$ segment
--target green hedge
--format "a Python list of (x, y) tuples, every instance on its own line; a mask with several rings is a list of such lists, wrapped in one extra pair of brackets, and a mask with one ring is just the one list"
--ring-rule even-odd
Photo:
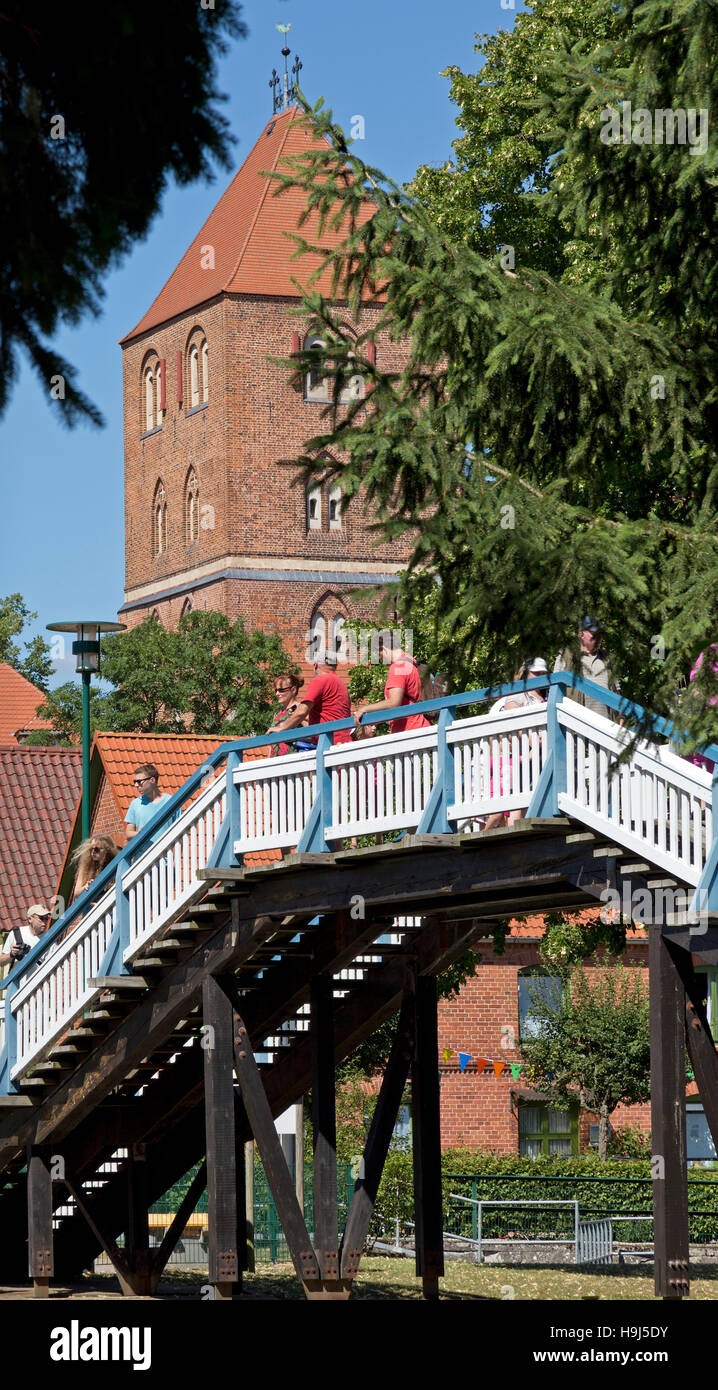
[[(652, 1215), (651, 1162), (644, 1160), (600, 1160), (593, 1155), (577, 1158), (544, 1158), (502, 1157), (482, 1150), (452, 1149), (442, 1155), (444, 1230), (470, 1236), (476, 1234), (475, 1208), (451, 1200), (451, 1193), (487, 1200), (514, 1200), (578, 1199), (581, 1218), (626, 1213)], [(485, 1237), (506, 1235), (510, 1231), (543, 1238), (573, 1236), (573, 1214), (570, 1208), (536, 1211), (524, 1208), (513, 1212), (488, 1209), (482, 1214)], [(379, 1191), (373, 1230), (378, 1235), (382, 1219), (388, 1234), (395, 1220), (414, 1221), (411, 1155), (389, 1154)], [(694, 1178), (689, 1177), (689, 1239), (699, 1243), (718, 1240), (718, 1171), (698, 1169)], [(619, 1240), (652, 1241), (653, 1228), (651, 1223), (620, 1221), (614, 1233)], [(614, 1179), (642, 1179), (640, 1185)]]

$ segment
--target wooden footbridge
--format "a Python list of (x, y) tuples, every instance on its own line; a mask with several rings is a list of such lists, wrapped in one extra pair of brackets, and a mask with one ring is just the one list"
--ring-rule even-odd
[[(686, 1040), (713, 1138), (718, 1146), (718, 1063), (690, 953), (718, 961), (718, 780), (670, 750), (670, 727), (655, 719), (651, 739), (626, 750), (626, 730), (570, 698), (583, 690), (630, 719), (637, 708), (596, 686), (563, 673), (526, 682), (529, 688), (548, 688), (547, 702), (500, 714), (473, 714), (499, 692), (478, 690), (412, 707), (439, 714), (431, 727), (334, 747), (330, 736), (349, 721), (316, 727), (317, 750), (244, 761), (245, 751), (307, 735), (307, 730), (225, 744), (206, 762), (2, 983), (0, 1079), (0, 1283), (33, 1281), (36, 1293), (46, 1293), (51, 1279), (73, 1280), (105, 1249), (126, 1292), (152, 1292), (205, 1184), (208, 1190), (209, 1281), (222, 1299), (240, 1283), (246, 1248), (244, 1145), (256, 1141), (299, 1278), (309, 1298), (346, 1298), (358, 1268), (402, 1092), (411, 1074), (417, 1271), (426, 1297), (435, 1296), (443, 1269), (435, 977), (499, 921), (518, 913), (586, 907), (626, 889), (652, 904), (650, 949), (656, 1291), (669, 1299), (689, 1292), (684, 1049)], [(344, 1231), (337, 1230), (334, 1067), (381, 1023), (397, 1013), (398, 1023)], [(314, 1211), (310, 1240), (273, 1120), (311, 1087), (314, 1131)], [(148, 1208), (198, 1161), (200, 1170), (159, 1248), (150, 1249)], [(528, 807), (524, 821), (481, 834), (480, 816)], [(404, 831), (399, 842), (347, 849), (354, 837)], [(281, 847), (286, 857), (271, 866), (251, 867), (252, 852)]]

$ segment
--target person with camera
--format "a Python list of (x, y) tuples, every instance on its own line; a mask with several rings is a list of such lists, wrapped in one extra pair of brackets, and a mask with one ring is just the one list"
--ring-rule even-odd
[(30, 907), (27, 911), (27, 924), (12, 928), (7, 937), (5, 944), (9, 949), (0, 954), (0, 966), (10, 965), (14, 966), (24, 959), (47, 929), (51, 918), (51, 911), (42, 905), (37, 904)]

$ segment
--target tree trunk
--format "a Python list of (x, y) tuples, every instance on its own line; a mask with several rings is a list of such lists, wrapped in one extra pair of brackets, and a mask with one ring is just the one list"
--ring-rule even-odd
[(598, 1157), (601, 1161), (605, 1161), (607, 1157), (607, 1151), (609, 1136), (609, 1118), (610, 1112), (606, 1102), (602, 1102), (599, 1109)]

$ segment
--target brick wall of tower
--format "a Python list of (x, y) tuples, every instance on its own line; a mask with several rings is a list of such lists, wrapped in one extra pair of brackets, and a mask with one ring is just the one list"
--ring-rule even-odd
[[(277, 628), (296, 659), (302, 660), (311, 615), (326, 593), (335, 612), (367, 613), (374, 604), (349, 600), (353, 575), (406, 561), (410, 544), (377, 545), (359, 497), (344, 508), (341, 530), (329, 530), (327, 484), (322, 489), (320, 530), (308, 530), (305, 493), (279, 460), (300, 453), (309, 438), (326, 427), (322, 404), (307, 401), (290, 384), (288, 371), (269, 359), (290, 355), (294, 331), (308, 331), (312, 324), (296, 319), (293, 301), (224, 296), (196, 312), (192, 311), (127, 344), (124, 353), (125, 486), (126, 504), (126, 587), (131, 598), (143, 598), (142, 606), (121, 615), (131, 627), (155, 608), (165, 626), (175, 626), (191, 589), (193, 608), (216, 607), (233, 617), (240, 613), (251, 627)], [(143, 371), (154, 356), (166, 362), (166, 405), (161, 428), (145, 434)], [(199, 329), (209, 345), (209, 399), (205, 408), (189, 409), (189, 344)], [(184, 513), (185, 483), (191, 467), (199, 480), (200, 524), (197, 540), (186, 543)], [(167, 549), (153, 556), (153, 497), (161, 478), (167, 501)], [(226, 567), (228, 558), (239, 568), (258, 566), (257, 580), (227, 578), (195, 588), (195, 583)], [(403, 350), (381, 338), (376, 349), (381, 366), (400, 366)], [(309, 579), (278, 581), (261, 575), (277, 567), (307, 571)], [(315, 580), (316, 573), (336, 574), (338, 564), (353, 566), (344, 583)], [(176, 354), (181, 353), (183, 403), (178, 400)], [(379, 311), (364, 309), (358, 327), (365, 329)], [(154, 595), (180, 586), (186, 591), (160, 601)]]
[[(512, 1104), (512, 1090), (530, 1086), (524, 1070), (514, 1082), (508, 1063), (522, 1061), (517, 1046), (502, 1047), (503, 1040), (518, 1039), (519, 1026), (518, 993), (518, 969), (540, 963), (536, 945), (508, 940), (505, 957), (494, 956), (490, 943), (480, 943), (476, 949), (482, 960), (474, 977), (463, 986), (457, 999), (439, 1001), (438, 1031), (440, 1070), (441, 1143), (445, 1149), (463, 1146), (490, 1149), (500, 1154), (519, 1155), (518, 1104)], [(618, 1107), (611, 1118), (613, 1128), (630, 1127), (647, 1135), (650, 1131), (650, 1103)], [(508, 1064), (498, 1078), (490, 1064), (479, 1073), (473, 1060), (462, 1074), (459, 1069), (459, 1050)], [(628, 945), (624, 957), (625, 964), (638, 970), (648, 990), (647, 947)], [(599, 1119), (581, 1111), (579, 1119), (579, 1150), (588, 1151), (589, 1125)], [(443, 1048), (452, 1048), (455, 1054), (447, 1063), (443, 1061)], [(589, 979), (596, 974), (596, 966), (587, 965)]]

